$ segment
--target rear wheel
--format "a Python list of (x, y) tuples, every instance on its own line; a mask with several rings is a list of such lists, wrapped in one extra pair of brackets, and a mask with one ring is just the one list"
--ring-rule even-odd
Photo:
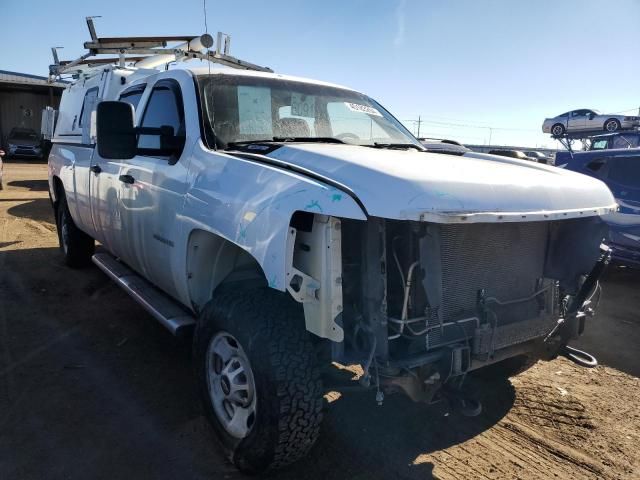
[(565, 133), (565, 129), (564, 125), (560, 124), (556, 124), (552, 126), (551, 131), (552, 135), (555, 136), (560, 136), (564, 134)]
[(79, 229), (75, 224), (69, 211), (65, 196), (61, 195), (56, 211), (56, 219), (59, 242), (61, 250), (64, 256), (64, 260), (67, 265), (73, 268), (78, 268), (88, 265), (95, 250), (95, 244), (94, 239)]
[(322, 385), (313, 346), (305, 327), (301, 306), (286, 295), (267, 288), (249, 290), (226, 289), (216, 295), (203, 311), (198, 323), (194, 337), (194, 366), (205, 411), (229, 459), (242, 471), (256, 473), (285, 466), (299, 459), (307, 453), (317, 439), (322, 416)]

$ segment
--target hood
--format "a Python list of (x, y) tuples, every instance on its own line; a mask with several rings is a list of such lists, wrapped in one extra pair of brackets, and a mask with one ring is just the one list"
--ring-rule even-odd
[(363, 203), (369, 215), (384, 218), (432, 221), (442, 223), (462, 223), (500, 221), (524, 221), (567, 218), (605, 214), (616, 210), (615, 200), (606, 185), (597, 179), (551, 166), (505, 157), (474, 153), (457, 156), (408, 150), (379, 149), (350, 145), (318, 144), (289, 144), (270, 152), (265, 156), (310, 170), (349, 187)]

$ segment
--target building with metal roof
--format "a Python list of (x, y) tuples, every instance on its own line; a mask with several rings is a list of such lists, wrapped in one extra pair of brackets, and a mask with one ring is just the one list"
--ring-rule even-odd
[(41, 128), (41, 112), (45, 107), (50, 106), (57, 110), (59, 105), (61, 94), (67, 83), (61, 82), (49, 82), (47, 77), (15, 72), (0, 70), (0, 146), (6, 146), (7, 137), (13, 128), (30, 128), (39, 133)]

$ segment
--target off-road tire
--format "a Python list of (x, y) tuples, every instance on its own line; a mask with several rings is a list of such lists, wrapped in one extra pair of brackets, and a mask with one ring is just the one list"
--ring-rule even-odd
[[(70, 267), (75, 268), (80, 268), (86, 266), (91, 263), (91, 258), (95, 251), (95, 240), (79, 229), (75, 224), (69, 211), (65, 196), (61, 195), (56, 208), (56, 223), (60, 248), (63, 254), (65, 264)], [(62, 233), (66, 230), (66, 236)]]
[[(206, 305), (197, 323), (193, 341), (193, 356), (195, 372), (206, 415), (213, 427), (230, 461), (242, 471), (255, 474), (266, 470), (280, 468), (296, 461), (306, 455), (318, 437), (322, 418), (323, 390), (313, 344), (306, 330), (301, 306), (285, 294), (268, 288), (261, 288), (237, 290), (227, 288), (220, 292)], [(209, 392), (207, 355), (209, 344), (216, 334), (222, 331), (231, 334), (238, 342), (248, 357), (255, 383), (256, 413), (250, 432), (242, 439), (235, 438), (227, 432), (216, 415)]]

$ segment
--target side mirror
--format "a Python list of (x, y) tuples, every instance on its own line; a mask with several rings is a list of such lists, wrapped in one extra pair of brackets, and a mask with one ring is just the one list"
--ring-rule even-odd
[(185, 138), (184, 137), (176, 136), (174, 130), (172, 126), (164, 125), (160, 127), (160, 151), (170, 154), (174, 154), (178, 153), (183, 150)]
[(126, 102), (112, 101), (101, 101), (97, 107), (97, 142), (98, 152), (101, 157), (107, 159), (131, 159), (136, 155), (137, 147), (137, 134), (134, 125), (134, 111), (133, 106)]
[(592, 120), (593, 120), (593, 119), (595, 115), (596, 114), (593, 113), (589, 114), (589, 119)]

